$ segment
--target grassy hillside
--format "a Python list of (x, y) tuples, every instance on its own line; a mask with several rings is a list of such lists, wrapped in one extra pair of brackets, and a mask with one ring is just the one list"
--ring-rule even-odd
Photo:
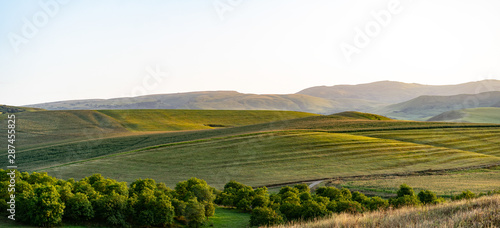
[(432, 206), (405, 208), (387, 211), (378, 211), (361, 214), (347, 214), (333, 215), (329, 217), (310, 222), (298, 222), (290, 224), (277, 226), (277, 228), (291, 227), (310, 228), (322, 228), (353, 227), (378, 227), (382, 228), (403, 227), (418, 227), (441, 228), (468, 227), (496, 227), (500, 226), (500, 213), (497, 212), (500, 210), (500, 195), (496, 195), (470, 200), (465, 200), (441, 204)]
[[(138, 110), (128, 111), (113, 110), (109, 111), (47, 111), (27, 125), (30, 115), (19, 115), (19, 126), (29, 127), (23, 134), (34, 132), (32, 139), (46, 139), (48, 142), (21, 146), (17, 154), (20, 169), (28, 171), (47, 171), (52, 175), (62, 178), (79, 178), (97, 171), (105, 175), (124, 181), (150, 177), (169, 184), (194, 176), (207, 180), (210, 184), (219, 187), (231, 178), (250, 185), (263, 185), (347, 175), (363, 175), (369, 173), (387, 173), (449, 168), (498, 163), (498, 145), (495, 140), (500, 136), (500, 125), (432, 122), (396, 121), (377, 115), (354, 112), (347, 112), (326, 116), (317, 116), (305, 113), (261, 111)], [(151, 133), (151, 131), (170, 128), (169, 122), (173, 124), (173, 129), (214, 128), (202, 130)], [(440, 135), (438, 141), (426, 137)], [(157, 127), (151, 119), (159, 119)], [(65, 140), (53, 139), (59, 135)], [(246, 126), (221, 128), (239, 125)], [(47, 125), (55, 124), (52, 128)], [(93, 131), (98, 133), (88, 134)]]
[(491, 107), (487, 108), (476, 108), (468, 109), (456, 110), (445, 112), (429, 119), (428, 121), (438, 121), (457, 122), (461, 122), (484, 123), (500, 123), (500, 108), (496, 107)]
[(447, 171), (443, 172), (439, 171), (428, 171), (427, 175), (419, 174), (404, 176), (369, 177), (365, 178), (355, 178), (343, 180), (332, 180), (327, 182), (326, 185), (340, 188), (344, 187), (362, 192), (368, 195), (375, 195), (383, 197), (394, 197), (401, 184), (407, 184), (413, 187), (416, 192), (426, 189), (431, 189), (439, 196), (448, 198), (452, 195), (458, 195), (465, 190), (469, 190), (475, 193), (486, 193), (486, 192), (500, 189), (500, 166), (490, 168), (474, 169), (469, 170)]
[(375, 113), (382, 114), (391, 118), (417, 120), (426, 120), (432, 117), (448, 111), (482, 107), (495, 107), (500, 99), (500, 91), (489, 92), (478, 94), (466, 94), (450, 96), (423, 96), (404, 102), (387, 106), (383, 108), (374, 110)]
[[(338, 133), (289, 131), (285, 132), (262, 133), (227, 137), (170, 144), (157, 148), (127, 153), (127, 152), (78, 163), (46, 169), (52, 175), (63, 178), (75, 177), (80, 178), (91, 170), (99, 170), (103, 175), (115, 177), (122, 181), (128, 181), (138, 178), (152, 177), (170, 185), (184, 179), (194, 176), (205, 180), (211, 185), (219, 188), (232, 179), (255, 186), (338, 176), (398, 172), (444, 168), (461, 167), (484, 164), (500, 163), (500, 157), (467, 151), (377, 138)], [(119, 167), (127, 167), (127, 172), (123, 172)]]
[(407, 101), (423, 95), (433, 95), (448, 96), (462, 94), (474, 94), (492, 91), (500, 91), (500, 81), (496, 80), (482, 80), (484, 81), (473, 82), (455, 85), (446, 85), (440, 86), (426, 85), (411, 83), (406, 83), (390, 81), (383, 81), (364, 84), (354, 85), (317, 86), (305, 89), (297, 93), (328, 99), (351, 98), (368, 100), (389, 103), (397, 103)]
[(168, 131), (191, 130), (210, 129), (224, 127), (232, 127), (248, 125), (306, 117), (316, 115), (310, 113), (286, 111), (250, 111), (220, 110), (101, 110), (96, 111), (102, 113), (116, 120), (130, 131)]
[[(308, 113), (285, 111), (248, 111), (196, 110), (102, 110), (98, 111), (88, 110), (73, 110), (69, 111), (45, 111), (16, 113), (18, 145), (23, 149), (32, 149), (38, 147), (78, 141), (88, 141), (111, 137), (143, 134), (149, 131), (170, 131), (193, 130), (211, 129), (225, 127), (239, 126), (306, 117), (316, 115)], [(2, 125), (0, 136), (5, 135), (6, 126)], [(4, 121), (7, 115), (0, 115), (0, 120)]]

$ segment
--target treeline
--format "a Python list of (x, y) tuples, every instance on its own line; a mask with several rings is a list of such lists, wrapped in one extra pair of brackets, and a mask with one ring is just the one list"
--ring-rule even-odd
[[(379, 197), (368, 197), (359, 192), (352, 192), (347, 188), (319, 187), (313, 194), (306, 184), (282, 187), (279, 192), (270, 194), (266, 187), (255, 188), (233, 181), (227, 182), (222, 192), (210, 186), (203, 180), (193, 178), (178, 183), (174, 189), (170, 189), (163, 183), (157, 183), (151, 179), (138, 179), (129, 185), (95, 174), (77, 181), (73, 179), (63, 180), (52, 177), (44, 173), (15, 172), (15, 208), (16, 220), (31, 225), (47, 227), (62, 224), (104, 225), (119, 227), (179, 227), (183, 226), (197, 227), (205, 223), (215, 212), (214, 204), (232, 207), (251, 213), (250, 226), (282, 224), (289, 221), (306, 220), (341, 212), (356, 213), (402, 207), (429, 204), (435, 204), (445, 201), (429, 190), (422, 190), (417, 195), (410, 186), (404, 184), (400, 186), (396, 197), (387, 200)], [(11, 207), (11, 179), (8, 172), (0, 169), (0, 207), (4, 214)], [(461, 194), (451, 199), (470, 199), (483, 195), (465, 191)], [(498, 190), (487, 194), (499, 194)]]
[[(417, 195), (411, 187), (405, 184), (401, 185), (397, 192), (397, 196), (386, 200), (377, 196), (373, 197), (368, 197), (359, 192), (352, 192), (348, 189), (344, 188), (340, 189), (333, 187), (320, 187), (312, 194), (307, 184), (298, 184), (292, 187), (288, 186), (282, 187), (278, 193), (272, 194), (268, 194), (266, 187), (260, 188), (253, 190), (251, 187), (232, 181), (225, 185), (223, 192), (217, 195), (215, 202), (218, 204), (234, 207), (239, 209), (251, 212), (251, 217), (250, 222), (251, 226), (270, 225), (274, 225), (292, 221), (303, 220), (308, 220), (332, 214), (345, 212), (350, 213), (360, 213), (368, 211), (384, 210), (390, 207), (395, 208), (406, 206), (415, 206), (429, 204), (436, 204), (446, 201), (442, 198), (438, 198), (432, 191), (426, 190), (421, 190)], [(452, 197), (454, 200), (475, 198), (484, 194), (477, 195), (469, 191), (462, 192), (462, 194)], [(496, 192), (488, 192), (488, 194), (500, 193), (500, 190)]]
[[(70, 224), (93, 223), (121, 227), (130, 227), (171, 226), (175, 224), (196, 227), (204, 223), (209, 217), (214, 215), (215, 208), (213, 202), (216, 195), (216, 190), (208, 185), (204, 180), (194, 178), (178, 183), (174, 189), (167, 188), (164, 183), (156, 183), (153, 179), (136, 180), (128, 187), (126, 183), (103, 177), (98, 173), (78, 181), (71, 179), (66, 181), (54, 178), (44, 173), (22, 173), (16, 172), (15, 193), (15, 219), (26, 224), (48, 227), (59, 224), (63, 221)], [(10, 192), (8, 192), (10, 178), (5, 171), (0, 169), (0, 207), (4, 214), (10, 207)]]

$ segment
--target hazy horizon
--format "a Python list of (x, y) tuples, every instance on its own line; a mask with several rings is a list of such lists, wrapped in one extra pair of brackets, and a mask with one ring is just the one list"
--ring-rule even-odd
[(0, 49), (0, 76), (0, 103), (10, 105), (25, 105), (66, 100), (103, 99), (146, 95), (203, 91), (233, 91), (256, 94), (292, 94), (309, 87), (348, 84), (362, 84), (386, 80), (431, 85), (448, 85), (500, 78), (500, 29), (499, 2), (494, 0), (468, 1), (421, 1), (401, 0), (371, 1), (367, 0), (347, 1), (318, 1), (313, 3), (302, 0), (252, 1), (202, 0), (184, 1), (121, 1), (116, 0), (94, 1), (12, 1), (0, 0)]

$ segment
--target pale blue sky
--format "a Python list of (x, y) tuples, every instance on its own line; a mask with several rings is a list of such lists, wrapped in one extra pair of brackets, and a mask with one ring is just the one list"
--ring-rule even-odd
[[(271, 0), (134, 0), (76, 0), (60, 3), (55, 0), (0, 0), (0, 104), (21, 105), (73, 99), (108, 98), (134, 95), (214, 90), (234, 90), (246, 93), (293, 93), (308, 87), (320, 85), (354, 84), (385, 80), (431, 84), (451, 84), (488, 79), (500, 79), (500, 1), (494, 0), (401, 0), (397, 1), (363, 0)], [(373, 32), (366, 43), (356, 46), (354, 41), (359, 35), (358, 28), (362, 33)], [(166, 74), (159, 80), (151, 77), (147, 68), (157, 68)], [(340, 47), (348, 45), (358, 50), (347, 58)], [(373, 14), (386, 15), (382, 12), (389, 12), (390, 20), (381, 16), (386, 22), (379, 22)], [(23, 31), (33, 22), (36, 31), (23, 36)], [(57, 7), (50, 5), (46, 11), (40, 2), (57, 3)], [(222, 14), (213, 6), (226, 7)], [(12, 38), (19, 43), (19, 36), (24, 43), (13, 44)], [(394, 12), (389, 11), (390, 5), (397, 6)]]

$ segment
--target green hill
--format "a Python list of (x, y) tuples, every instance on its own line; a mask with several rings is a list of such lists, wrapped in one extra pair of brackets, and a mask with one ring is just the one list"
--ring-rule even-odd
[[(219, 188), (232, 179), (255, 186), (351, 175), (376, 174), (462, 167), (496, 163), (500, 163), (500, 158), (497, 153), (488, 150), (483, 153), (391, 139), (341, 133), (301, 131), (286, 131), (284, 132), (267, 132), (191, 141), (184, 143), (174, 143), (134, 152), (126, 152), (61, 166), (43, 169), (53, 175), (65, 178), (73, 177), (81, 178), (93, 170), (97, 170), (104, 175), (118, 178), (123, 181), (129, 181), (138, 178), (155, 178), (172, 187), (177, 181), (194, 176), (205, 180), (212, 185)], [(493, 141), (484, 146), (499, 148)], [(500, 136), (500, 130), (496, 129), (494, 136)], [(119, 167), (126, 167), (126, 173)], [(447, 132), (456, 132), (456, 128)]]
[[(367, 113), (347, 112), (324, 116), (313, 115), (308, 113), (261, 111), (136, 110), (125, 113), (117, 110), (109, 111), (46, 111), (48, 117), (55, 113), (75, 119), (73, 124), (64, 131), (70, 133), (75, 125), (85, 123), (89, 133), (94, 126), (99, 132), (103, 129), (113, 133), (97, 134), (92, 137), (68, 138), (63, 142), (59, 141), (22, 147), (17, 154), (20, 169), (27, 171), (46, 171), (59, 178), (79, 178), (97, 171), (121, 181), (128, 181), (138, 178), (154, 178), (171, 186), (179, 180), (194, 176), (205, 179), (212, 185), (219, 187), (231, 179), (253, 185), (263, 185), (349, 175), (379, 174), (434, 169), (451, 168), (500, 163), (499, 148), (494, 138), (500, 136), (500, 125), (432, 122), (398, 121)], [(153, 121), (138, 121), (147, 118), (171, 118), (180, 123), (174, 127), (185, 126), (193, 131), (151, 132)], [(206, 122), (242, 127), (206, 127)], [(226, 121), (233, 118), (233, 122), (217, 122), (218, 117)], [(166, 119), (157, 125), (168, 126)], [(199, 126), (201, 130), (192, 130), (191, 126)], [(58, 134), (54, 128), (53, 137)], [(441, 134), (437, 139), (432, 136)], [(258, 124), (244, 125), (251, 122)]]
[[(29, 149), (63, 143), (97, 140), (104, 138), (145, 134), (150, 132), (212, 129), (217, 128), (239, 126), (313, 116), (317, 114), (287, 111), (248, 111), (244, 110), (238, 111), (210, 110), (101, 110), (97, 111), (91, 110), (69, 110), (67, 111), (50, 111), (24, 112), (16, 114), (17, 142), (21, 149)], [(0, 136), (6, 135), (5, 125)], [(0, 115), (1, 120), (5, 119), (8, 115)]]
[(460, 122), (483, 123), (495, 123), (500, 124), (500, 108), (494, 107), (488, 108), (477, 108), (467, 109), (448, 111), (428, 119), (428, 121), (437, 121), (456, 122)]
[(500, 99), (500, 91), (493, 92), (489, 92), (477, 94), (466, 94), (450, 96), (421, 96), (412, 100), (387, 106), (379, 109), (373, 112), (393, 118), (401, 119), (422, 120), (426, 120), (444, 112), (463, 109), (483, 107), (495, 107)]

